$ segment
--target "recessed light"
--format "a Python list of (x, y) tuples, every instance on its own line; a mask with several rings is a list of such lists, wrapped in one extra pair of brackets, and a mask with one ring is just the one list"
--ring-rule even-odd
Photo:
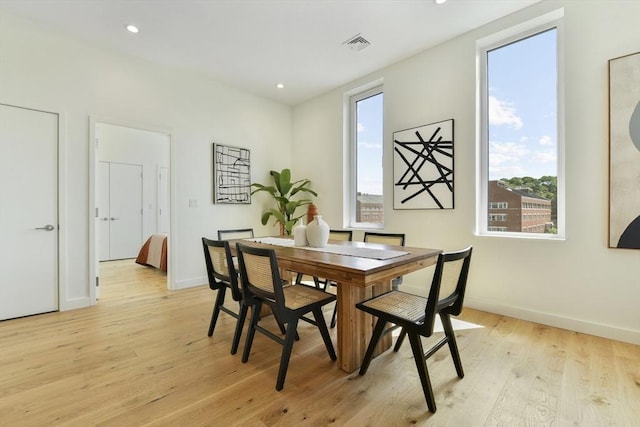
[(435, 3), (439, 5), (444, 3), (448, 0), (434, 0)]
[(278, 89), (282, 89), (284, 88), (284, 84), (283, 83), (280, 83), (276, 84), (276, 86)]
[(139, 31), (139, 29), (134, 25), (128, 24), (130, 25), (125, 25), (126, 30), (132, 33), (138, 33)]

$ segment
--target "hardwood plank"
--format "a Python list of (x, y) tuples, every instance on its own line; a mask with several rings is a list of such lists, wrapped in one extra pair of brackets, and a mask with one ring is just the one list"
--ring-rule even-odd
[[(206, 336), (215, 293), (205, 286), (172, 292), (166, 289), (165, 275), (125, 260), (101, 265), (101, 298), (95, 307), (0, 322), (0, 426), (64, 425), (69, 426), (169, 426), (240, 425), (244, 426), (339, 425), (397, 426), (402, 425), (465, 426), (502, 425), (531, 425), (632, 426), (640, 417), (640, 346), (618, 342), (465, 308), (461, 318), (480, 327), (456, 331), (466, 378), (459, 380), (446, 347), (427, 361), (438, 408), (435, 414), (428, 413), (408, 343), (397, 353), (388, 350), (373, 360), (366, 376), (345, 373), (328, 356), (316, 328), (303, 322), (300, 326), (300, 340), (295, 343), (284, 390), (274, 391), (281, 347), (258, 333), (248, 363), (229, 353), (236, 319), (221, 313), (214, 337)], [(265, 317), (264, 325), (277, 331), (276, 325)], [(333, 306), (326, 307), (325, 318), (329, 321)], [(338, 332), (333, 328), (330, 333), (335, 343)], [(367, 346), (369, 337), (363, 337), (362, 345)], [(440, 337), (438, 332), (424, 344)]]

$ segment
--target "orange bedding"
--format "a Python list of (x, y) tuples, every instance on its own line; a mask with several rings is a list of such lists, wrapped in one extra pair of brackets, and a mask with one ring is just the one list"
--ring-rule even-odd
[(167, 271), (167, 236), (164, 234), (155, 234), (148, 238), (141, 248), (135, 262), (142, 265), (151, 266), (159, 269), (165, 272)]

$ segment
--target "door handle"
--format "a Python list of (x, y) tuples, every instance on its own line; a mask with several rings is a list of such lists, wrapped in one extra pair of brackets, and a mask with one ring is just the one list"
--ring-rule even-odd
[(119, 220), (119, 218), (115, 217), (111, 217), (110, 220), (115, 221), (115, 220)]
[(34, 229), (37, 230), (43, 230), (48, 231), (52, 231), (56, 228), (53, 225), (49, 224), (48, 224), (43, 227), (38, 227)]
[(102, 221), (107, 221), (110, 219), (107, 217), (98, 218)]

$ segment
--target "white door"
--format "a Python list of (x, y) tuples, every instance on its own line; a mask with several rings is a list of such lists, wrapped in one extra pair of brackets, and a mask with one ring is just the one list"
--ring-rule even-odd
[(99, 261), (103, 261), (110, 260), (109, 247), (110, 244), (109, 231), (109, 162), (98, 162), (97, 174), (96, 211), (96, 229), (98, 245), (98, 251)]
[(142, 166), (100, 161), (97, 168), (96, 230), (97, 234), (99, 261), (104, 261), (136, 257), (142, 244)]
[(15, 107), (0, 104), (0, 320), (58, 310), (58, 115), (50, 113)]
[(109, 252), (110, 259), (136, 258), (142, 245), (142, 221), (143, 215), (142, 206), (142, 166), (118, 163), (110, 163), (109, 174)]

